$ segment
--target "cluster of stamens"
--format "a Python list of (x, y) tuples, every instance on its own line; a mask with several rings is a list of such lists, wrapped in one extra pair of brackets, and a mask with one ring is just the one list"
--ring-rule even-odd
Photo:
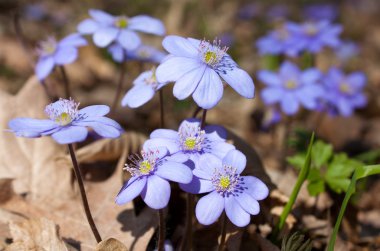
[(37, 54), (40, 56), (46, 56), (54, 54), (57, 48), (57, 42), (54, 37), (49, 37), (47, 40), (43, 41), (40, 42), (38, 47), (37, 50)]
[(144, 79), (145, 83), (150, 86), (151, 86), (155, 89), (157, 88), (158, 84), (156, 76), (156, 69), (154, 66), (151, 71), (152, 73), (151, 77)]
[(65, 126), (69, 124), (78, 117), (78, 111), (79, 103), (77, 103), (72, 99), (64, 99), (60, 98), (59, 100), (46, 106), (45, 111), (45, 112), (49, 117), (50, 119), (54, 121), (58, 124), (62, 126)]
[(352, 94), (352, 90), (350, 86), (345, 82), (341, 82), (343, 83), (340, 83), (339, 88), (340, 92), (344, 94)]
[(296, 81), (294, 80), (289, 80), (287, 81), (286, 81), (284, 85), (285, 85), (285, 88), (289, 89), (293, 89), (297, 88), (298, 85)]
[(156, 162), (160, 159), (156, 156), (159, 154), (159, 150), (150, 150), (146, 151), (141, 151), (141, 155), (135, 154), (128, 157), (128, 159), (130, 163), (129, 164), (125, 164), (124, 170), (127, 170), (133, 177), (137, 177), (141, 176), (148, 175), (155, 171), (156, 166)]
[(116, 18), (114, 22), (115, 27), (122, 29), (124, 29), (128, 27), (128, 17), (124, 16), (120, 16)]
[(216, 191), (220, 194), (224, 196), (227, 196), (237, 192), (241, 189), (240, 184), (242, 180), (242, 179), (239, 174), (236, 173), (236, 169), (231, 166), (224, 165), (222, 171), (218, 171), (216, 168), (211, 180), (213, 185), (214, 185)]
[(304, 25), (304, 27), (305, 33), (310, 36), (313, 36), (317, 34), (318, 32), (318, 28), (315, 23), (309, 22)]
[(288, 30), (284, 27), (282, 27), (284, 26), (280, 27), (276, 30), (275, 35), (279, 40), (283, 41), (289, 38), (289, 34)]
[(202, 148), (205, 136), (205, 131), (200, 128), (201, 127), (195, 127), (185, 126), (180, 128), (179, 132), (178, 132), (180, 140), (180, 144), (182, 148), (183, 151), (198, 151), (198, 152), (202, 150)]
[(212, 67), (214, 67), (218, 65), (218, 64), (226, 53), (228, 49), (228, 47), (224, 46), (223, 48), (221, 45), (221, 40), (217, 40), (215, 39), (212, 44), (209, 41), (203, 40), (201, 42), (198, 49), (202, 59), (202, 61)]

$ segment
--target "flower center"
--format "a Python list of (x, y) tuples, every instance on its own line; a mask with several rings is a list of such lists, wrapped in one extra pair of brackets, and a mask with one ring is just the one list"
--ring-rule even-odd
[(279, 27), (276, 33), (275, 33), (278, 39), (282, 41), (284, 41), (288, 39), (289, 35), (289, 34), (288, 30), (284, 27), (280, 27), (280, 29)]
[(222, 176), (220, 179), (219, 183), (219, 187), (224, 188), (222, 189), (226, 189), (230, 186), (231, 182), (229, 177), (227, 176)]
[(345, 94), (351, 94), (352, 92), (351, 87), (346, 83), (341, 83), (339, 86), (340, 93), (341, 92)]
[(156, 72), (156, 68), (154, 66), (151, 71), (152, 75), (151, 76), (144, 79), (145, 83), (150, 86), (151, 86), (155, 89), (157, 88), (159, 83), (158, 83), (155, 72)]
[(54, 54), (57, 48), (57, 44), (56, 40), (52, 37), (50, 37), (45, 41), (40, 42), (38, 47), (37, 50), (38, 55), (42, 56), (46, 56)]
[(236, 168), (234, 168), (230, 166), (224, 165), (222, 170), (219, 170), (219, 172), (216, 168), (215, 171), (211, 180), (213, 185), (214, 185), (216, 191), (223, 196), (227, 196), (235, 193), (242, 189), (241, 183), (242, 179), (239, 174), (236, 173)]
[(296, 88), (297, 86), (297, 85), (296, 81), (292, 80), (289, 80), (285, 82), (285, 88), (286, 88), (291, 90)]
[(310, 36), (313, 36), (317, 34), (318, 33), (318, 29), (316, 25), (313, 23), (307, 23), (306, 25), (305, 23), (304, 30), (305, 28), (305, 33)]
[(128, 18), (125, 16), (122, 16), (118, 17), (115, 21), (115, 23), (114, 23), (117, 28), (124, 29), (128, 27)]
[(198, 49), (201, 56), (202, 61), (208, 65), (212, 67), (214, 67), (219, 64), (219, 63), (228, 50), (228, 47), (221, 47), (221, 41), (215, 39), (211, 45), (207, 40), (202, 40), (200, 44)]
[(205, 131), (203, 129), (202, 131), (200, 127), (189, 127), (191, 126), (180, 128), (179, 132), (180, 144), (183, 151), (196, 151), (200, 152), (202, 149), (204, 138)]
[(158, 155), (159, 153), (159, 149), (155, 150), (141, 151), (141, 155), (139, 155), (135, 154), (128, 157), (129, 162), (131, 163), (125, 165), (124, 169), (128, 171), (131, 175), (135, 177), (139, 177), (149, 175), (153, 173), (155, 171), (157, 162), (159, 161)]
[(71, 100), (61, 98), (57, 101), (48, 105), (45, 109), (45, 113), (49, 116), (49, 118), (58, 124), (62, 126), (65, 126), (69, 124), (73, 121), (78, 117), (78, 111), (79, 103), (76, 103), (74, 100), (70, 99)]

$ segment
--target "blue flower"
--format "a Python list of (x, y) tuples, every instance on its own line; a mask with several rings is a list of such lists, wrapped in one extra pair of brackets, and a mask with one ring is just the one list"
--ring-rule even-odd
[(258, 72), (258, 77), (262, 82), (268, 86), (268, 87), (262, 90), (261, 96), (266, 105), (271, 105), (277, 103), (279, 103), (283, 112), (288, 115), (294, 115), (299, 109), (300, 104), (308, 109), (313, 109), (317, 108), (318, 100), (324, 93), (323, 89), (317, 82), (321, 77), (319, 70), (312, 68), (302, 71), (294, 64), (286, 61), (281, 66), (278, 73), (263, 70)]
[(115, 43), (108, 47), (109, 52), (112, 56), (113, 60), (120, 63), (126, 60), (135, 60), (143, 62), (150, 62), (159, 64), (168, 55), (162, 51), (150, 46), (141, 44), (138, 48), (132, 51), (128, 51), (123, 48), (119, 43)]
[(45, 41), (40, 42), (37, 52), (39, 56), (35, 69), (36, 74), (39, 80), (45, 79), (53, 70), (55, 65), (64, 65), (72, 63), (77, 59), (78, 55), (78, 47), (87, 45), (86, 40), (80, 35), (75, 33), (68, 36), (58, 42), (52, 37)]
[(323, 20), (321, 21), (310, 21), (300, 24), (292, 23), (288, 23), (289, 27), (291, 27), (295, 32), (295, 37), (302, 50), (309, 52), (314, 54), (319, 52), (326, 47), (335, 48), (339, 46), (341, 42), (339, 37), (342, 30), (342, 25), (332, 25), (329, 21)]
[(336, 5), (324, 3), (320, 3), (318, 4), (311, 4), (304, 8), (304, 15), (306, 19), (314, 20), (318, 21), (319, 20), (327, 20), (332, 21), (337, 18), (338, 13)]
[(141, 156), (135, 155), (129, 157), (130, 163), (125, 165), (125, 169), (133, 176), (124, 185), (121, 189), (116, 198), (116, 203), (120, 205), (130, 202), (140, 194), (145, 203), (150, 207), (154, 209), (161, 209), (167, 206), (169, 201), (171, 192), (168, 180), (176, 182), (187, 183), (191, 181), (193, 176), (191, 170), (184, 164), (171, 160), (168, 150), (164, 147), (158, 148), (144, 148), (145, 149), (141, 152)]
[(200, 157), (200, 164), (193, 170), (194, 178), (199, 181), (200, 186), (194, 186), (192, 192), (195, 193), (209, 193), (198, 201), (196, 208), (196, 217), (201, 224), (209, 225), (217, 221), (217, 220), (224, 210), (232, 223), (239, 227), (243, 227), (249, 224), (250, 220), (250, 215), (257, 215), (260, 211), (258, 200), (263, 200), (269, 195), (269, 188), (260, 180), (253, 176), (240, 176), (246, 166), (246, 157), (239, 151), (235, 150), (231, 150), (222, 160), (211, 154), (205, 154)]
[(155, 69), (151, 69), (153, 70), (143, 72), (134, 80), (133, 85), (134, 85), (126, 94), (123, 98), (121, 102), (122, 106), (127, 106), (131, 108), (135, 108), (139, 107), (143, 105), (153, 98), (154, 94), (164, 85), (158, 83), (155, 74)]
[(165, 34), (165, 28), (163, 24), (160, 20), (144, 15), (135, 16), (130, 18), (124, 15), (120, 16), (113, 16), (100, 10), (91, 9), (88, 14), (93, 18), (82, 21), (77, 28), (80, 33), (85, 34), (93, 34), (93, 42), (99, 47), (105, 47), (109, 45), (113, 42), (118, 42), (124, 48), (128, 50), (134, 50), (140, 45), (141, 41), (136, 31), (157, 35), (161, 36)]
[(360, 49), (358, 45), (354, 42), (350, 41), (342, 41), (341, 45), (337, 48), (336, 47), (335, 52), (339, 60), (343, 63), (347, 62), (350, 58), (351, 59), (359, 54)]
[(361, 72), (356, 72), (346, 75), (339, 69), (335, 68), (331, 68), (328, 72), (323, 79), (323, 83), (326, 89), (325, 93), (324, 103), (325, 101), (324, 108), (332, 115), (337, 115), (348, 116), (352, 115), (354, 109), (364, 107), (367, 103), (366, 97), (363, 93), (363, 89), (366, 84), (366, 76)]
[(54, 140), (61, 144), (69, 144), (84, 141), (88, 134), (87, 127), (90, 127), (99, 135), (106, 138), (116, 138), (120, 136), (122, 129), (118, 123), (111, 119), (103, 116), (110, 112), (109, 106), (101, 105), (95, 105), (86, 107), (78, 110), (79, 104), (70, 99), (71, 100), (61, 99), (45, 107), (45, 112), (50, 119), (17, 118), (10, 121), (8, 125), (11, 131), (18, 136), (32, 138), (51, 135)]
[(202, 41), (190, 38), (184, 38), (177, 36), (167, 36), (163, 41), (163, 46), (170, 54), (158, 67), (156, 73), (157, 79), (159, 83), (176, 82), (173, 91), (175, 97), (182, 100), (192, 94), (194, 101), (201, 107), (205, 109), (209, 109), (215, 106), (221, 100), (223, 93), (223, 85), (221, 78), (243, 97), (250, 98), (254, 98), (254, 85), (251, 77), (243, 70), (238, 67), (238, 66), (226, 52), (227, 48), (221, 48), (219, 43), (214, 41), (213, 45), (206, 41)]
[(267, 130), (272, 126), (276, 124), (281, 121), (281, 114), (277, 107), (271, 106), (273, 107), (271, 107), (265, 111), (263, 118), (262, 125), (261, 125), (263, 130)]

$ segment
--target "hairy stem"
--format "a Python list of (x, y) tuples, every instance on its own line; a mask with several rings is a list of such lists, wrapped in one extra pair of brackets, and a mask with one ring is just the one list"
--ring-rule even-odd
[(159, 223), (158, 228), (159, 226), (158, 247), (158, 251), (164, 251), (165, 234), (165, 230), (166, 226), (165, 227), (164, 211), (163, 209), (159, 209), (158, 211)]
[(124, 61), (120, 66), (120, 74), (116, 91), (112, 106), (111, 111), (114, 113), (116, 110), (120, 97), (122, 90), (125, 77), (126, 69), (126, 64)]
[(218, 251), (224, 251), (225, 249), (226, 234), (227, 218), (224, 212), (222, 215), (221, 222), (222, 220), (221, 236), (221, 240), (219, 246)]
[(63, 65), (59, 66), (59, 67), (62, 77), (64, 85), (65, 95), (65, 96), (67, 99), (71, 97), (70, 86), (69, 80), (65, 69)]

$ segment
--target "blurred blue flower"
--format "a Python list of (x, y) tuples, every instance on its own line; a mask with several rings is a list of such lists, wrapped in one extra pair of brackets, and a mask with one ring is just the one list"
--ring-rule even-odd
[(130, 51), (125, 50), (119, 43), (115, 43), (108, 47), (109, 52), (112, 56), (113, 60), (120, 63), (127, 60), (135, 60), (143, 62), (150, 62), (159, 64), (168, 55), (162, 51), (150, 46), (146, 45), (140, 44), (137, 49)]
[(323, 101), (324, 106), (322, 107), (325, 109), (332, 115), (341, 115), (346, 117), (351, 116), (355, 109), (364, 107), (367, 103), (367, 99), (363, 92), (363, 89), (366, 84), (366, 76), (361, 72), (356, 72), (346, 75), (340, 69), (336, 68), (331, 68), (328, 72), (323, 79), (323, 83), (326, 89), (325, 94)]
[(87, 45), (86, 41), (80, 34), (74, 33), (62, 39), (61, 41), (57, 42), (54, 38), (50, 37), (48, 40), (40, 42), (37, 51), (39, 58), (35, 67), (35, 72), (39, 80), (45, 79), (53, 70), (55, 65), (64, 65), (72, 63), (77, 59), (78, 55), (78, 47)]
[(272, 126), (280, 122), (281, 120), (281, 114), (277, 107), (273, 106), (272, 106), (265, 110), (265, 111), (261, 127), (262, 127), (263, 130), (267, 130)]
[(155, 74), (155, 68), (151, 69), (153, 70), (143, 72), (134, 80), (133, 85), (134, 85), (126, 94), (123, 98), (121, 102), (122, 106), (127, 106), (131, 108), (136, 108), (142, 106), (154, 97), (154, 95), (163, 85), (158, 83)]
[(243, 20), (249, 20), (261, 14), (262, 6), (258, 3), (251, 3), (243, 5), (240, 9), (239, 9), (237, 14), (238, 18), (242, 19)]
[(164, 146), (160, 148), (144, 148), (141, 153), (141, 156), (137, 155), (133, 155), (129, 157), (130, 163), (125, 165), (125, 169), (133, 176), (124, 185), (121, 189), (116, 198), (116, 203), (120, 205), (130, 202), (140, 194), (146, 204), (153, 209), (161, 209), (167, 206), (170, 198), (171, 190), (168, 180), (176, 182), (187, 183), (192, 180), (192, 172), (189, 167), (181, 163), (171, 160), (168, 151)]
[(203, 185), (193, 188), (193, 193), (209, 193), (200, 199), (196, 206), (196, 217), (201, 224), (209, 225), (217, 221), (224, 210), (227, 216), (232, 223), (239, 227), (243, 227), (249, 224), (250, 220), (250, 215), (257, 215), (260, 211), (260, 206), (257, 200), (263, 200), (269, 195), (269, 188), (260, 180), (253, 176), (240, 176), (246, 166), (246, 157), (240, 151), (232, 150), (222, 159), (210, 154), (205, 154), (200, 157), (199, 166), (193, 170), (194, 178), (198, 180), (198, 183)]
[(337, 48), (336, 47), (335, 52), (337, 56), (340, 61), (345, 62), (353, 58), (358, 55), (360, 51), (359, 47), (355, 42), (351, 41), (342, 41), (341, 45)]
[(289, 8), (287, 5), (281, 4), (277, 4), (273, 6), (266, 12), (266, 17), (270, 19), (271, 20), (278, 20), (285, 19), (289, 14)]
[(319, 21), (317, 20), (327, 20), (332, 21), (336, 19), (338, 15), (338, 11), (336, 6), (334, 4), (326, 3), (318, 3), (316, 4), (311, 4), (305, 7), (304, 10), (304, 16), (306, 19)]
[(252, 78), (234, 62), (232, 58), (226, 53), (227, 47), (220, 47), (220, 42), (215, 41), (211, 44), (204, 40), (202, 41), (190, 38), (184, 38), (177, 36), (167, 36), (163, 41), (163, 46), (170, 54), (158, 67), (156, 73), (157, 79), (159, 83), (176, 82), (173, 89), (174, 96), (180, 100), (187, 98), (191, 93), (195, 102), (204, 109), (209, 109), (214, 107), (220, 100), (223, 94), (223, 85), (221, 78), (243, 97), (250, 98), (254, 98), (254, 86)]
[(121, 46), (127, 50), (135, 50), (140, 45), (141, 41), (136, 31), (157, 35), (161, 36), (165, 34), (165, 28), (162, 22), (159, 20), (146, 15), (141, 15), (130, 18), (124, 15), (120, 16), (114, 16), (100, 10), (92, 9), (88, 11), (91, 18), (83, 21), (77, 27), (78, 31), (83, 34), (93, 34), (93, 40), (96, 46), (105, 47), (109, 45), (113, 42), (118, 42)]
[(261, 96), (265, 104), (271, 105), (279, 103), (282, 111), (288, 115), (294, 115), (299, 110), (300, 104), (308, 109), (313, 109), (317, 108), (318, 100), (324, 93), (323, 88), (318, 83), (321, 77), (320, 71), (315, 68), (310, 68), (302, 72), (297, 66), (292, 63), (285, 61), (281, 66), (278, 73), (275, 73), (270, 71), (264, 70), (258, 72), (258, 79), (268, 86), (261, 91)]
[(36, 21), (42, 20), (44, 18), (48, 16), (49, 12), (44, 4), (40, 3), (35, 3), (33, 4), (27, 4), (23, 9), (24, 16), (27, 20), (28, 19)]
[(87, 127), (90, 127), (99, 135), (106, 138), (116, 138), (120, 136), (122, 129), (118, 123), (111, 119), (103, 116), (110, 112), (109, 106), (101, 105), (95, 105), (86, 107), (78, 110), (79, 105), (80, 104), (71, 99), (61, 99), (45, 107), (45, 112), (50, 119), (17, 118), (10, 121), (8, 124), (10, 131), (16, 134), (16, 136), (32, 138), (51, 135), (54, 140), (61, 144), (69, 144), (84, 141), (88, 134)]

